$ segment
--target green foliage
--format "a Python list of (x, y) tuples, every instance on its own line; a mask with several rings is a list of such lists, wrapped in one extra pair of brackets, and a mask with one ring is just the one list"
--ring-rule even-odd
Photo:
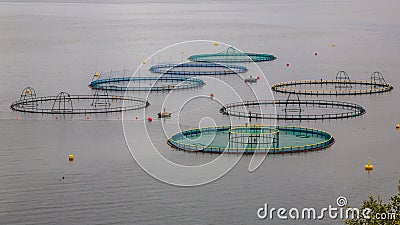
[[(400, 181), (399, 179), (398, 192), (396, 195), (392, 196), (387, 204), (384, 204), (379, 195), (376, 199), (371, 195), (368, 199), (364, 201), (362, 206), (359, 211), (361, 211), (366, 208), (370, 208), (372, 210), (370, 214), (370, 219), (360, 218), (350, 219), (345, 221), (345, 224), (352, 225), (362, 225), (366, 224), (371, 225), (400, 225)], [(387, 217), (391, 214), (391, 218), (382, 219), (377, 217), (381, 217), (384, 213)]]

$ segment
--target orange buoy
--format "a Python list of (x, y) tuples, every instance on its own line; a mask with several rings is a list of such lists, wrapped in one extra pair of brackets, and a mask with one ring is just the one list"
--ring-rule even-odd
[(148, 122), (152, 122), (153, 119), (150, 117), (148, 117)]
[(87, 120), (90, 120), (90, 117), (86, 117)]

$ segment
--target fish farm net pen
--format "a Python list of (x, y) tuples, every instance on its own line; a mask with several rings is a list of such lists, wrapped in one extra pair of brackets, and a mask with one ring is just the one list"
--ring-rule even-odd
[(148, 70), (154, 73), (165, 74), (175, 75), (198, 76), (203, 76), (208, 75), (206, 76), (217, 75), (227, 75), (231, 74), (244, 73), (248, 71), (247, 67), (238, 65), (227, 65), (215, 63), (200, 63), (186, 62), (179, 64), (160, 64), (151, 66)]
[[(173, 135), (168, 139), (167, 144), (176, 149), (191, 152), (226, 154), (254, 154), (262, 153), (277, 154), (303, 152), (319, 150), (324, 149), (332, 145), (336, 141), (330, 133), (320, 130), (302, 127), (278, 126), (251, 125), (249, 126), (233, 126), (209, 127), (186, 130)], [(232, 132), (232, 129), (249, 129), (245, 131)], [(264, 130), (268, 128), (268, 132)], [(210, 142), (210, 137), (213, 140)], [(276, 129), (278, 131), (272, 131)]]
[[(349, 118), (363, 115), (366, 111), (362, 106), (352, 103), (336, 101), (318, 100), (291, 100), (260, 100), (231, 103), (224, 106), (220, 109), (220, 113), (227, 115), (236, 117), (260, 119), (294, 120), (327, 120)], [(256, 106), (269, 107), (282, 107), (282, 110), (278, 110), (274, 113), (266, 113), (250, 111), (251, 108)], [(304, 108), (323, 109), (334, 109), (336, 110), (341, 109), (347, 111), (341, 112), (304, 113)]]
[[(81, 114), (104, 113), (120, 112), (140, 109), (148, 106), (149, 102), (142, 98), (125, 96), (117, 96), (113, 95), (111, 96), (106, 93), (99, 93), (97, 92), (93, 95), (71, 95), (66, 92), (62, 92), (55, 96), (36, 97), (36, 92), (33, 88), (27, 87), (22, 92), (20, 99), (11, 104), (10, 108), (15, 111), (30, 113), (53, 114)], [(122, 105), (123, 101), (125, 105)]]
[[(385, 81), (381, 73), (375, 71), (371, 76), (370, 80), (351, 80), (345, 71), (339, 71), (335, 80), (298, 80), (294, 81), (282, 82), (276, 84), (272, 86), (272, 90), (276, 92), (285, 93), (289, 93), (303, 95), (361, 95), (382, 93), (391, 91), (393, 88), (393, 86)], [(301, 89), (305, 87), (311, 87), (311, 89)], [(326, 88), (331, 85), (331, 88)]]
[(111, 78), (99, 79), (92, 81), (89, 85), (90, 88), (95, 89), (113, 91), (165, 91), (187, 89), (201, 87), (205, 84), (203, 80), (195, 78), (180, 77), (168, 76), (163, 76), (161, 77), (119, 77)]
[(264, 53), (245, 53), (238, 50), (232, 47), (229, 47), (229, 48), (221, 52), (212, 54), (201, 54), (193, 55), (188, 58), (188, 60), (196, 62), (210, 62), (231, 63), (254, 62), (269, 61), (275, 60), (277, 58), (273, 55)]

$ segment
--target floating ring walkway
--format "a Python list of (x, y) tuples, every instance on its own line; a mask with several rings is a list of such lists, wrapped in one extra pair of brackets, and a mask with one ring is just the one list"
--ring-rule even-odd
[[(121, 96), (110, 96), (107, 94), (102, 94), (96, 93), (93, 95), (71, 95), (63, 91), (56, 96), (37, 97), (34, 89), (30, 87), (26, 87), (23, 91), (19, 100), (16, 101), (11, 104), (10, 108), (15, 111), (31, 113), (52, 114), (81, 114), (104, 113), (120, 112), (125, 111), (135, 110), (147, 107), (150, 104), (144, 99), (135, 97)], [(125, 104), (122, 106), (122, 101)]]
[[(348, 74), (343, 71), (340, 71), (336, 80), (303, 80), (283, 82), (278, 83), (272, 86), (272, 90), (276, 92), (285, 93), (289, 93), (303, 95), (360, 95), (382, 93), (391, 91), (394, 87), (392, 85), (384, 81), (383, 76), (378, 72), (373, 73), (370, 80), (351, 80), (347, 77), (338, 77), (338, 76), (343, 73)], [(313, 89), (301, 89), (308, 86)]]
[(161, 77), (122, 77), (103, 79), (99, 79), (92, 81), (88, 86), (93, 89), (97, 89), (115, 91), (165, 91), (185, 89), (200, 87), (205, 84), (202, 79), (182, 77), (163, 76)]
[(227, 65), (215, 63), (195, 63), (189, 62), (191, 63), (171, 64), (161, 64), (152, 66), (148, 69), (154, 73), (164, 74), (177, 75), (202, 76), (205, 75), (226, 75), (231, 74), (244, 73), (248, 70), (245, 66), (235, 65)]
[(186, 130), (173, 135), (166, 143), (174, 148), (185, 151), (193, 152), (214, 153), (230, 153), (237, 154), (268, 153), (273, 154), (292, 153), (319, 150), (326, 148), (333, 144), (335, 140), (331, 134), (324, 131), (302, 127), (278, 126), (238, 126), (232, 127), (228, 126), (214, 127), (209, 127), (197, 129)]
[[(219, 110), (221, 114), (237, 117), (261, 119), (293, 120), (325, 120), (355, 117), (363, 115), (366, 111), (362, 106), (352, 103), (336, 101), (316, 100), (286, 100), (270, 100), (248, 101), (232, 103), (226, 105)], [(251, 111), (251, 108), (256, 106), (269, 107), (278, 107), (282, 110), (276, 110), (276, 113), (264, 113)], [(306, 113), (304, 111), (305, 106), (306, 108), (325, 109), (331, 109), (342, 110), (346, 112), (336, 112)]]
[(190, 61), (199, 62), (209, 62), (230, 63), (253, 62), (270, 61), (274, 60), (277, 58), (273, 55), (264, 53), (244, 53), (232, 47), (229, 47), (229, 48), (221, 52), (213, 54), (201, 54), (193, 55), (188, 58)]

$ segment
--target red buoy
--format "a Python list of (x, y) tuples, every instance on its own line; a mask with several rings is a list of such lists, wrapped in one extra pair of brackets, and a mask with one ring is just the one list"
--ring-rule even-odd
[(58, 116), (56, 116), (55, 119), (58, 120)]
[(138, 120), (138, 116), (136, 116), (136, 120)]
[(257, 76), (257, 80), (260, 80), (260, 78), (261, 77)]
[(212, 94), (211, 92), (210, 97), (213, 98), (214, 96), (213, 92)]
[(150, 117), (148, 117), (148, 122), (152, 122), (153, 119)]
[(290, 66), (288, 62), (286, 65), (288, 68)]
[(316, 52), (313, 54), (316, 56), (319, 54)]

